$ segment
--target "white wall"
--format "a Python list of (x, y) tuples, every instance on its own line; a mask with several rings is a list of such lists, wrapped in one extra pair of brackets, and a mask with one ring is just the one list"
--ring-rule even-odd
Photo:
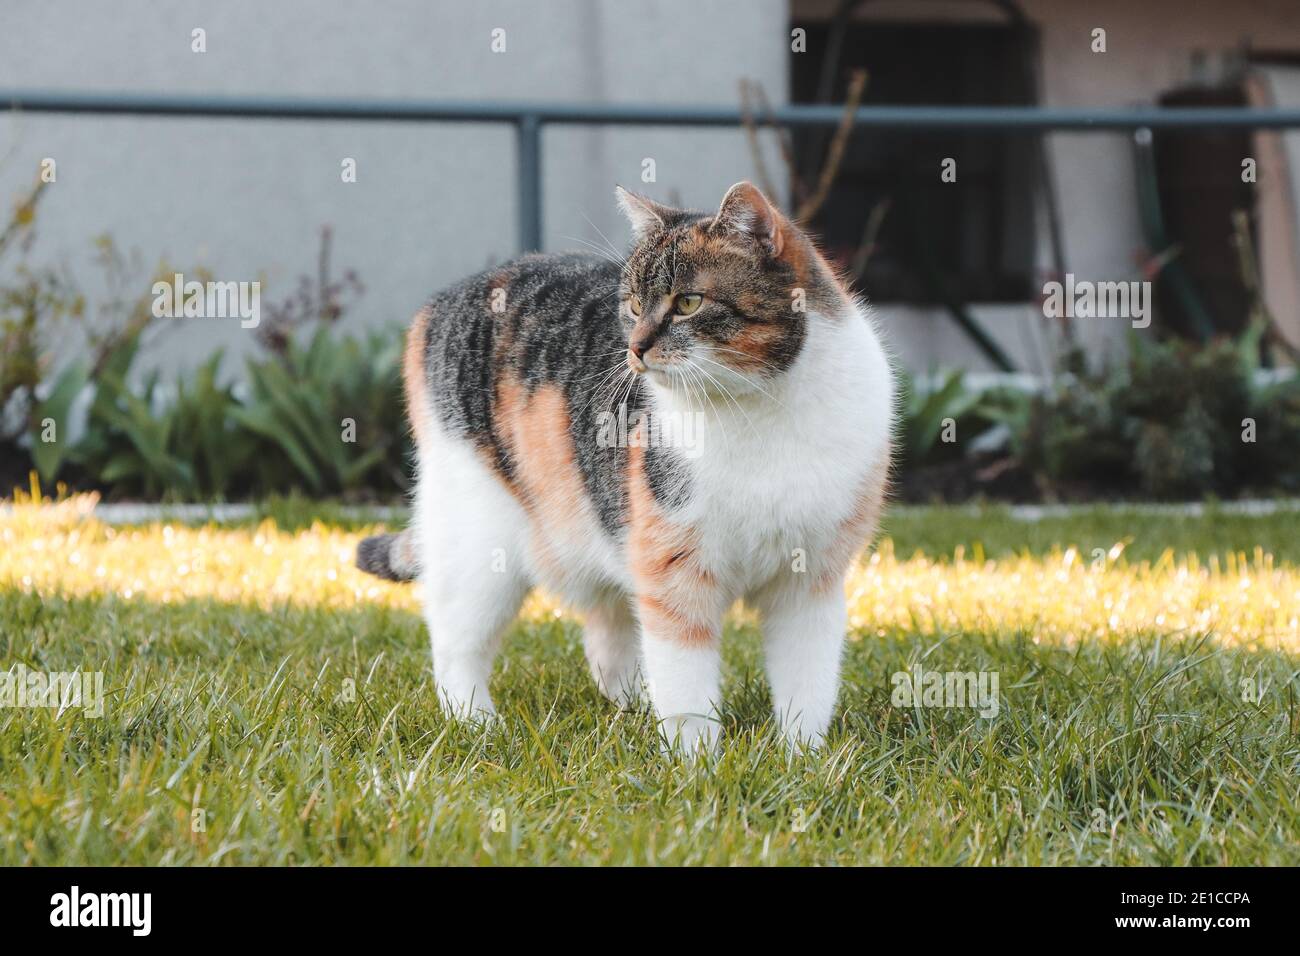
[[(395, 0), (366, 4), (336, 0), (114, 0), (6, 0), (0, 27), (0, 88), (365, 97), (735, 104), (740, 77), (759, 79), (775, 103), (786, 100), (789, 43), (786, 0)], [(141, 284), (161, 256), (184, 268), (205, 264), (222, 279), (266, 278), (266, 299), (287, 296), (314, 263), (319, 226), (335, 226), (335, 268), (354, 267), (367, 286), (358, 321), (402, 323), (427, 294), (448, 281), (514, 254), (516, 244), (514, 138), (507, 126), (15, 116), (0, 113), (0, 199), (7, 202), (32, 182), (41, 157), (57, 158), (59, 179), (42, 204), (37, 260), (68, 263), (83, 282), (92, 285), (91, 237), (107, 232), (142, 256)], [(1274, 50), (1300, 50), (1300, 9), (1295, 0), (1160, 2), (1025, 0), (1020, 5), (1042, 33), (1043, 103), (1064, 106), (1122, 106), (1149, 102), (1169, 87), (1192, 79), (1197, 60), (1213, 68), (1244, 45)], [(657, 159), (658, 183), (641, 187), (655, 197), (708, 207), (730, 183), (754, 174), (742, 135), (733, 131), (633, 128), (603, 131), (553, 128), (544, 135), (545, 246), (551, 250), (581, 246), (573, 237), (599, 242), (599, 229), (621, 246), (625, 232), (610, 199), (614, 182), (637, 186), (643, 157)], [(1082, 279), (1137, 278), (1134, 255), (1143, 243), (1136, 212), (1131, 148), (1124, 134), (1057, 134), (1048, 138), (1063, 222), (1066, 266)], [(952, 364), (988, 366), (938, 311), (887, 307), (880, 310), (895, 353), (915, 368)], [(1050, 325), (1034, 302), (972, 309), (1024, 368), (1044, 370), (1050, 365)], [(183, 366), (221, 344), (236, 354), (249, 344), (236, 322), (159, 322), (168, 333), (150, 354), (169, 365)], [(861, 7), (864, 18), (898, 19), (994, 16), (988, 3), (876, 1)], [(1121, 343), (1125, 324), (1096, 319), (1078, 331), (1095, 352)], [(829, 13), (833, 0), (792, 0), (799, 15)], [(359, 162), (359, 183), (342, 184), (338, 163), (346, 155)], [(1107, 28), (1108, 53), (1090, 52), (1091, 29)], [(190, 52), (190, 30), (207, 29), (208, 53)], [(490, 30), (507, 29), (507, 53), (490, 53)], [(1045, 234), (1038, 253), (1044, 271), (1050, 266)]]
[[(514, 133), (505, 126), (24, 115), (0, 114), (0, 195), (7, 204), (34, 181), (42, 157), (56, 158), (58, 178), (41, 203), (36, 261), (68, 264), (80, 280), (92, 287), (91, 238), (104, 232), (141, 256), (141, 292), (160, 257), (183, 269), (203, 265), (224, 280), (266, 279), (263, 302), (287, 296), (315, 263), (320, 225), (334, 226), (334, 269), (355, 268), (366, 287), (358, 321), (403, 324), (427, 294), (445, 283), (516, 253)], [(5, 0), (0, 31), (0, 88), (371, 98), (487, 99), (735, 105), (740, 78), (758, 79), (777, 103), (786, 100), (788, 43), (784, 0), (477, 0), (391, 0), (381, 3), (304, 0), (113, 0)], [(697, 206), (715, 205), (727, 186), (754, 173), (740, 132), (644, 128), (609, 130), (551, 128), (544, 136), (544, 244), (550, 250), (580, 247), (570, 236), (599, 242), (599, 229), (621, 246), (627, 233), (611, 201), (615, 182)], [(236, 321), (158, 320), (167, 332), (150, 349), (152, 359), (181, 369), (220, 345), (238, 355), (251, 338)], [(643, 157), (656, 159), (658, 183), (639, 184)], [(341, 158), (357, 159), (358, 183), (341, 182)], [(207, 53), (191, 53), (191, 29), (206, 29)], [(506, 29), (507, 52), (490, 52), (491, 30)]]

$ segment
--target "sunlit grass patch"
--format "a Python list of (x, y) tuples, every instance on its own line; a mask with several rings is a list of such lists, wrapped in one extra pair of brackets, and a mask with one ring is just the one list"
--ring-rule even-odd
[[(606, 862), (611, 863), (1300, 863), (1300, 707), (1296, 700), (1300, 574), (1294, 554), (1242, 548), (1276, 533), (1279, 520), (1209, 516), (1168, 529), (1180, 548), (1161, 546), (1161, 523), (1097, 517), (1029, 528), (993, 511), (982, 524), (941, 509), (901, 512), (890, 521), (892, 537), (850, 579), (852, 625), (839, 718), (823, 754), (792, 759), (772, 740), (756, 625), (748, 614), (734, 614), (727, 632), (724, 752), (702, 768), (662, 759), (647, 714), (617, 711), (598, 695), (582, 661), (580, 624), (544, 596), (533, 597), (509, 637), (492, 685), (504, 720), (488, 730), (445, 722), (432, 695), (427, 641), (412, 589), (363, 576), (350, 562), (364, 526), (267, 518), (230, 527), (166, 523), (110, 528), (75, 499), (55, 507), (17, 506), (0, 516), (0, 668), (103, 671), (108, 701), (102, 719), (38, 708), (0, 708), (0, 863), (196, 863)], [(998, 674), (1000, 711), (991, 720), (963, 707), (900, 707), (891, 700), (891, 675), (917, 669)]]
[(968, 556), (960, 547), (949, 560), (937, 561), (921, 555), (900, 561), (888, 540), (849, 577), (851, 626), (883, 636), (892, 628), (911, 628), (921, 633), (946, 633), (963, 630), (1011, 630), (1031, 634), (1035, 643), (1119, 639), (1157, 633), (1178, 637), (1213, 635), (1220, 644), (1300, 650), (1300, 569), (1278, 565), (1260, 550), (1250, 557), (1233, 553), (1203, 561), (1195, 553), (1179, 558), (1167, 550), (1157, 562), (1126, 563), (1119, 543), (1089, 559), (1072, 547), (1039, 556), (1025, 555), (995, 559)]
[[(1047, 553), (986, 557), (979, 545), (940, 555), (899, 555), (888, 537), (849, 577), (850, 621), (859, 638), (902, 628), (937, 634), (965, 628), (1030, 631), (1037, 642), (1107, 639), (1153, 633), (1187, 636), (1212, 634), (1221, 642), (1300, 651), (1300, 569), (1263, 551), (1178, 555), (1167, 549), (1155, 560), (1127, 561), (1123, 540), (1085, 554), (1071, 546), (1055, 546)], [(19, 506), (0, 522), (0, 586), (77, 597), (105, 595), (167, 604), (191, 598), (270, 608), (281, 603), (342, 609), (376, 605), (415, 611), (414, 589), (368, 577), (353, 567), (354, 548), (367, 529), (347, 531), (317, 522), (297, 532), (281, 531), (271, 518), (246, 529), (164, 523), (118, 528), (99, 523), (73, 500), (53, 507)], [(560, 613), (554, 602), (538, 594), (525, 607), (525, 620)]]

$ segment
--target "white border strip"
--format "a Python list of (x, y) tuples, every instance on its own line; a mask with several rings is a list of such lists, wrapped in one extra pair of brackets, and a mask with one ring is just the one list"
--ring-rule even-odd
[[(952, 506), (976, 517), (1004, 512), (1017, 521), (1032, 522), (1055, 518), (1066, 518), (1099, 512), (1125, 514), (1201, 517), (1211, 511), (1239, 516), (1262, 517), (1280, 513), (1300, 512), (1300, 499), (1248, 499), (1208, 504), (1201, 502), (1175, 503), (1147, 502), (1123, 503), (984, 505)], [(208, 521), (224, 522), (248, 519), (257, 513), (255, 506), (246, 504), (204, 505), (158, 505), (142, 503), (98, 504), (94, 510), (95, 517), (109, 524), (137, 524), (170, 519), (188, 523)], [(409, 516), (408, 509), (400, 507), (348, 507), (339, 509), (350, 518), (402, 522)], [(929, 510), (929, 506), (908, 505), (892, 509), (904, 512)]]
[[(1005, 515), (1015, 520), (1031, 523), (1047, 519), (1066, 518), (1101, 513), (1200, 518), (1210, 512), (1249, 517), (1265, 517), (1281, 513), (1300, 513), (1300, 498), (1248, 499), (1215, 503), (1105, 502), (1078, 504), (968, 504), (937, 507), (974, 517)], [(93, 507), (94, 518), (111, 525), (126, 525), (173, 521), (181, 523), (224, 523), (246, 520), (257, 515), (259, 508), (250, 504), (201, 504), (101, 503)], [(409, 516), (409, 508), (389, 506), (341, 506), (337, 510), (351, 520), (371, 520), (403, 525)], [(904, 515), (914, 515), (933, 510), (931, 505), (900, 504), (889, 507), (888, 512)], [(0, 516), (8, 515), (14, 507), (10, 504), (0, 504)]]
[[(1207, 504), (1203, 502), (1103, 502), (1075, 504), (963, 505), (952, 506), (952, 510), (965, 512), (973, 517), (995, 514), (1005, 514), (1017, 521), (1034, 522), (1046, 519), (1075, 517), (1098, 513), (1166, 516), (1173, 517), (1202, 517), (1209, 513), (1220, 513), (1237, 516), (1264, 517), (1281, 513), (1300, 512), (1300, 499), (1280, 498), (1276, 499), (1245, 499)], [(931, 507), (923, 505), (898, 505), (887, 509), (897, 513), (919, 513)]]

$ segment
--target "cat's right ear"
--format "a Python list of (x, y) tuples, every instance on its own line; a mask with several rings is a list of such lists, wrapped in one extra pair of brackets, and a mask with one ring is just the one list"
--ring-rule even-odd
[(650, 232), (663, 226), (666, 222), (671, 209), (645, 197), (627, 190), (620, 185), (616, 189), (616, 198), (620, 207), (629, 220), (635, 237), (640, 239)]
[(711, 228), (736, 233), (757, 241), (773, 256), (780, 257), (785, 241), (781, 216), (759, 189), (751, 183), (745, 181), (733, 185), (725, 195)]

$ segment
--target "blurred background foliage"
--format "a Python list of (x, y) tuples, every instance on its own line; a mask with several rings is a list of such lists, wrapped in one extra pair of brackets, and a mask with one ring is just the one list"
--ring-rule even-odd
[[(216, 352), (183, 378), (137, 369), (142, 337), (152, 320), (151, 297), (129, 294), (153, 286), (107, 237), (96, 240), (110, 295), (92, 311), (73, 280), (59, 271), (30, 269), (25, 261), (43, 188), (38, 185), (11, 210), (0, 239), (0, 487), (25, 486), (33, 470), (47, 488), (59, 482), (113, 499), (241, 500), (296, 493), (361, 501), (396, 500), (407, 488), (411, 451), (399, 378), (403, 336), (399, 327), (356, 337), (339, 328), (364, 291), (355, 274), (331, 277), (329, 230), (323, 230), (317, 276), (304, 276), (291, 298), (264, 306), (256, 353), (246, 360), (243, 377), (223, 375), (223, 355)], [(1091, 369), (1079, 352), (1066, 352), (1051, 380), (1027, 383), (1003, 376), (977, 385), (962, 371), (940, 370), (923, 377), (900, 371), (895, 496), (911, 501), (1011, 500), (1186, 499), (1300, 492), (1300, 378), (1260, 367), (1267, 322), (1260, 318), (1239, 335), (1202, 342), (1132, 336), (1124, 360)], [(56, 368), (50, 346), (70, 323), (91, 342), (90, 357)], [(153, 277), (177, 271), (163, 261)]]
[[(94, 327), (85, 321), (87, 302), (65, 275), (28, 269), (22, 256), (31, 241), (42, 188), (38, 186), (13, 209), (0, 235), (0, 469), (0, 488), (24, 485), (33, 470), (47, 487), (59, 481), (77, 489), (97, 489), (110, 499), (233, 500), (296, 492), (365, 500), (395, 497), (406, 489), (410, 449), (400, 385), (401, 328), (354, 337), (337, 328), (361, 288), (351, 273), (336, 282), (329, 277), (329, 232), (323, 232), (319, 275), (303, 279), (295, 295), (283, 303), (267, 305), (257, 333), (258, 351), (247, 360), (242, 379), (222, 375), (223, 354), (215, 353), (186, 375), (169, 379), (157, 371), (140, 372), (137, 366), (143, 336), (152, 318), (152, 293), (132, 297), (125, 289), (151, 290), (154, 279), (178, 272), (164, 261), (145, 282), (108, 237), (96, 241), (110, 294), (97, 306)], [(49, 351), (70, 322), (91, 342), (90, 358), (55, 369)], [(202, 281), (203, 270), (189, 270)]]

